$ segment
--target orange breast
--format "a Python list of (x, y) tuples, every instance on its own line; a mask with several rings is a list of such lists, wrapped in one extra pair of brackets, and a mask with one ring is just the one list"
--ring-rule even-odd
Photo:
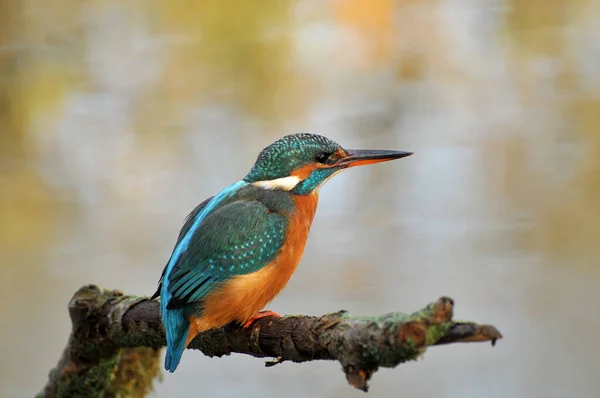
[(295, 209), (290, 218), (287, 236), (282, 246), (279, 256), (269, 264), (258, 271), (250, 274), (237, 276), (227, 282), (218, 290), (206, 297), (203, 303), (203, 313), (201, 318), (191, 317), (187, 345), (194, 338), (196, 334), (209, 329), (222, 326), (233, 321), (244, 323), (271, 301), (285, 287), (296, 268), (302, 256), (308, 235), (317, 208), (318, 194), (294, 197)]

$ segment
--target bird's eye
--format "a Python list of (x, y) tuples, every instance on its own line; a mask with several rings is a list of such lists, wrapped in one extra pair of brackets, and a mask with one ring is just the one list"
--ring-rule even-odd
[(320, 152), (316, 154), (314, 158), (316, 162), (321, 163), (326, 163), (329, 158), (331, 154), (331, 153)]

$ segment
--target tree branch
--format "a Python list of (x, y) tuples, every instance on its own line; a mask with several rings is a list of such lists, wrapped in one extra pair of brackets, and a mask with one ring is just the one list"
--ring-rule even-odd
[[(233, 324), (199, 334), (188, 347), (199, 350), (210, 357), (241, 353), (257, 357), (277, 358), (265, 364), (271, 366), (285, 361), (302, 362), (317, 360), (336, 360), (340, 362), (350, 385), (367, 392), (369, 379), (379, 367), (392, 367), (420, 356), (428, 346), (462, 342), (491, 341), (493, 346), (502, 336), (494, 326), (452, 321), (454, 304), (452, 299), (444, 297), (412, 314), (394, 313), (370, 317), (355, 317), (343, 311), (318, 317), (310, 316), (287, 316), (280, 318), (266, 317), (256, 321), (247, 331)], [(69, 308), (73, 329), (66, 348), (56, 368), (52, 370), (47, 384), (40, 396), (52, 397), (69, 396), (143, 396), (151, 390), (152, 380), (159, 374), (158, 349), (165, 345), (164, 332), (160, 322), (159, 302), (142, 297), (126, 296), (117, 291), (103, 291), (90, 284), (79, 289), (69, 303)]]

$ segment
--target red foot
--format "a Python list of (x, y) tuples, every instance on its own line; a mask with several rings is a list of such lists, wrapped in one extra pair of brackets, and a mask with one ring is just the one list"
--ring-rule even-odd
[(280, 315), (272, 311), (268, 310), (264, 310), (259, 312), (254, 315), (244, 324), (243, 328), (246, 329), (250, 327), (254, 322), (264, 317), (270, 316), (277, 317), (281, 317)]

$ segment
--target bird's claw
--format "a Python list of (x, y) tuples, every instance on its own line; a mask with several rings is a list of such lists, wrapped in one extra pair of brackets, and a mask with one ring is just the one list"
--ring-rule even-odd
[(285, 361), (281, 358), (283, 357), (277, 357), (270, 361), (266, 361), (265, 363), (265, 367), (271, 367), (279, 364)]
[(261, 311), (252, 316), (244, 325), (243, 327), (244, 329), (248, 329), (254, 322), (262, 318), (269, 316), (277, 317), (281, 317), (280, 315), (274, 312), (269, 310), (264, 310), (266, 311)]

